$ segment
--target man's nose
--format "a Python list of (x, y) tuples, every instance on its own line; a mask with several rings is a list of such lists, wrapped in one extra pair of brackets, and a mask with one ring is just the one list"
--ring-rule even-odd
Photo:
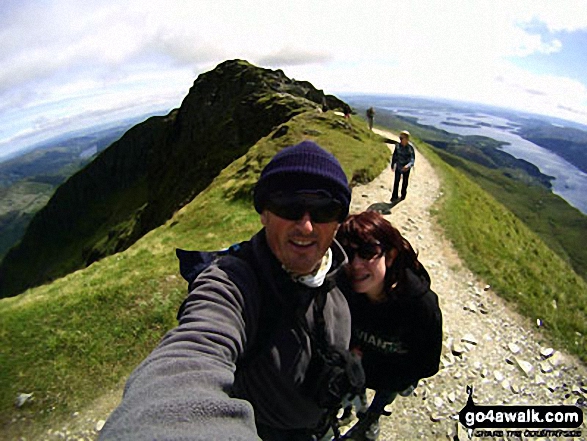
[(300, 228), (305, 232), (312, 232), (313, 230), (313, 226), (310, 214), (309, 212), (305, 212), (301, 219), (300, 218), (297, 222), (298, 227)]

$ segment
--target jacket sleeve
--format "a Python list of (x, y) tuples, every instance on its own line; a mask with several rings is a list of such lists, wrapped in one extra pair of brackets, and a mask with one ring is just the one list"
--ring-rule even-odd
[(214, 264), (199, 275), (189, 296), (178, 326), (166, 335), (158, 346), (136, 369), (129, 377), (120, 406), (111, 414), (100, 435), (100, 440), (158, 440), (171, 439), (194, 440), (257, 440), (252, 406), (248, 402), (230, 397), (237, 360), (244, 352), (247, 340), (252, 331), (246, 327), (246, 323), (255, 323), (259, 305), (255, 305), (256, 298), (245, 301), (245, 295), (234, 281), (234, 277)]
[(420, 379), (432, 376), (438, 372), (442, 347), (442, 314), (438, 304), (438, 296), (431, 289), (420, 299), (421, 305), (415, 319), (421, 331), (413, 333), (414, 340), (411, 345), (413, 350), (410, 353), (406, 365), (411, 372), (406, 376), (408, 377), (404, 388), (402, 384), (402, 390)]
[(398, 145), (396, 144), (394, 151), (392, 155), (391, 164), (390, 164), (392, 169), (396, 163), (397, 164), (398, 149)]
[(411, 168), (414, 166), (415, 162), (415, 154), (414, 147), (410, 144), (409, 146), (410, 160), (407, 165), (410, 169)]

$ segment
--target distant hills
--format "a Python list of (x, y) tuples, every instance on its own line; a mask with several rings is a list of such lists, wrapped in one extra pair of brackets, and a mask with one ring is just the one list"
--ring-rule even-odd
[(99, 154), (92, 162), (61, 185), (47, 204), (34, 217), (20, 243), (9, 251), (0, 265), (0, 297), (13, 296), (30, 287), (44, 283), (86, 266), (106, 256), (124, 250), (149, 231), (163, 223), (207, 186), (218, 173), (281, 123), (304, 111), (318, 107), (342, 108), (342, 101), (315, 88), (309, 83), (289, 79), (283, 72), (260, 68), (240, 60), (231, 60), (198, 77), (180, 107), (161, 117), (152, 117), (128, 130), (121, 138)]
[[(383, 107), (392, 102), (394, 107), (417, 108), (422, 114), (444, 111), (464, 116), (475, 115), (480, 112), (498, 116), (508, 121), (507, 126), (501, 128), (515, 129), (517, 135), (560, 156), (583, 171), (587, 173), (587, 126), (575, 122), (547, 116), (516, 111), (480, 104), (457, 102), (447, 100), (396, 96), (362, 95), (348, 98), (348, 102), (362, 108), (366, 108), (373, 105)], [(459, 137), (450, 133), (451, 127), (475, 127), (459, 121), (460, 118), (450, 118), (441, 124), (447, 129), (443, 131), (437, 128), (436, 138), (443, 132), (452, 139)], [(482, 122), (477, 124), (481, 126), (488, 125)], [(463, 136), (465, 139), (474, 137)]]
[[(418, 124), (416, 118), (399, 116), (393, 112), (379, 109), (375, 122), (396, 131), (407, 129), (417, 138), (435, 147), (435, 151), (446, 163), (463, 172), (512, 212), (543, 240), (550, 248), (571, 265), (575, 272), (587, 280), (587, 248), (583, 245), (585, 232), (587, 228), (587, 216), (551, 191), (550, 177), (542, 174), (536, 166), (498, 149), (502, 143), (486, 137), (478, 136), (461, 136), (442, 129), (427, 125)], [(542, 136), (542, 139), (553, 139), (553, 134), (557, 134), (559, 140), (576, 140), (575, 145), (580, 146), (583, 138), (578, 133), (587, 133), (575, 128), (561, 128), (544, 122), (540, 123), (530, 118), (517, 117), (516, 122), (525, 128), (527, 136)], [(361, 116), (370, 104), (377, 102), (375, 97), (356, 97), (347, 99)], [(420, 101), (423, 110), (432, 109), (430, 101)], [(381, 99), (388, 103), (390, 98), (386, 97)], [(508, 114), (508, 118), (513, 120), (514, 116)]]
[(57, 187), (67, 180), (72, 175), (87, 164), (100, 152), (122, 136), (126, 130), (147, 117), (140, 116), (136, 118), (122, 120), (107, 128), (89, 129), (85, 131), (58, 137), (37, 145), (25, 152), (0, 162), (0, 262), (7, 251), (20, 240), (34, 214), (46, 204)]
[(548, 126), (543, 124), (537, 125), (527, 123), (519, 129), (520, 136), (561, 156), (587, 174), (587, 131), (580, 130), (575, 128), (552, 125)]

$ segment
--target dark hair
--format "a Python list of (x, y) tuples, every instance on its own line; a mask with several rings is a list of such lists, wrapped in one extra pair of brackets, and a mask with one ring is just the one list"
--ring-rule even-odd
[[(387, 294), (393, 296), (395, 291), (402, 291), (402, 287), (406, 281), (406, 275), (405, 271), (408, 267), (418, 273), (422, 267), (418, 259), (418, 255), (414, 250), (411, 245), (392, 224), (379, 213), (374, 211), (366, 211), (359, 214), (350, 215), (340, 226), (336, 237), (343, 247), (351, 244), (360, 245), (364, 243), (378, 242), (386, 254), (393, 249), (397, 250), (397, 254), (391, 266), (387, 270), (385, 275), (384, 290)], [(397, 281), (397, 290), (391, 288)]]

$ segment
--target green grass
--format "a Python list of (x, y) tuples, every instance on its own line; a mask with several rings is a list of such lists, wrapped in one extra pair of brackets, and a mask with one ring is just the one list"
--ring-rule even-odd
[[(188, 286), (180, 277), (174, 248), (197, 249), (217, 249), (248, 238), (260, 228), (259, 215), (252, 209), (251, 190), (261, 169), (277, 150), (307, 138), (313, 139), (337, 156), (349, 178), (374, 179), (387, 164), (388, 150), (378, 136), (369, 132), (361, 122), (348, 127), (341, 118), (331, 113), (322, 115), (310, 112), (299, 115), (287, 123), (289, 129), (286, 135), (273, 140), (269, 137), (262, 140), (245, 155), (226, 168), (205, 191), (178, 212), (164, 225), (150, 232), (129, 249), (121, 253), (111, 256), (49, 284), (32, 289), (16, 297), (0, 300), (0, 425), (3, 438), (34, 437), (92, 401), (105, 391), (117, 386), (155, 346), (167, 330), (175, 325), (175, 315)], [(13, 404), (17, 394), (33, 392), (35, 400), (21, 409), (16, 409)]]
[(435, 151), (442, 159), (454, 167), (466, 173), (468, 177), (478, 184), (514, 214), (533, 231), (554, 251), (563, 259), (569, 263), (578, 274), (587, 280), (587, 248), (583, 245), (585, 234), (587, 230), (587, 216), (567, 203), (564, 199), (539, 185), (526, 185), (507, 176), (508, 171), (490, 169), (435, 149)]
[[(507, 300), (521, 313), (533, 321), (539, 318), (543, 321), (549, 339), (580, 357), (583, 361), (587, 361), (587, 283), (573, 270), (569, 264), (545, 244), (543, 240), (516, 216), (465, 174), (450, 166), (437, 155), (432, 147), (423, 143), (418, 143), (421, 152), (430, 160), (442, 178), (444, 195), (436, 210), (436, 214), (448, 237), (453, 243), (465, 265), (493, 287), (494, 291)], [(553, 299), (558, 307), (553, 308)]]

